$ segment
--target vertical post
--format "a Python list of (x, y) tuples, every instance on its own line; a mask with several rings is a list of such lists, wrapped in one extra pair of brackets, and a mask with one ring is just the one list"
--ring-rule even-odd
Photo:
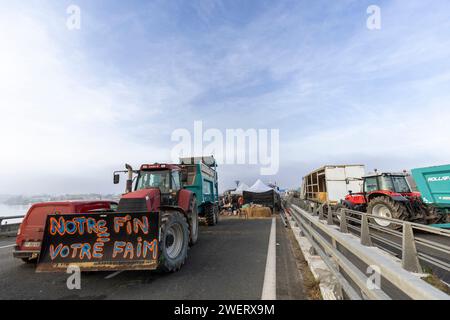
[(368, 222), (368, 218), (366, 214), (362, 214), (361, 219), (361, 234), (360, 236), (361, 240), (361, 244), (365, 246), (372, 246), (372, 240), (371, 242), (369, 227)]
[(328, 213), (327, 218), (327, 223), (328, 225), (332, 225), (334, 224), (333, 219), (333, 212), (331, 206), (327, 204), (327, 209)]
[(340, 211), (340, 231), (343, 233), (348, 233), (347, 221), (346, 216), (346, 212), (344, 208), (341, 208)]
[(402, 244), (402, 267), (406, 270), (412, 272), (418, 273), (422, 273), (422, 269), (419, 261), (416, 247), (414, 237), (414, 235), (411, 223), (410, 222), (403, 223)]
[(318, 209), (319, 211), (319, 220), (324, 220), (324, 212), (323, 205), (320, 205)]

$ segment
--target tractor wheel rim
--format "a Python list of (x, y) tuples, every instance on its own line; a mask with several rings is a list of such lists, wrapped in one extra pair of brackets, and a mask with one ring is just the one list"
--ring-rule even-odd
[(174, 224), (167, 230), (165, 242), (166, 246), (166, 251), (168, 256), (173, 259), (177, 258), (180, 253), (182, 250), (184, 238), (183, 237), (183, 233), (182, 228), (180, 224)]
[[(375, 205), (372, 211), (372, 215), (385, 218), (391, 218), (392, 220), (392, 215), (388, 207), (383, 204), (379, 204)], [(375, 222), (379, 225), (385, 227), (389, 226), (391, 223), (391, 222), (387, 220), (374, 218)]]

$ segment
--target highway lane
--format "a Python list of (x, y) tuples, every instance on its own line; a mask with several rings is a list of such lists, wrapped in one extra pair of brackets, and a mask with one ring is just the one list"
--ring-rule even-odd
[[(192, 299), (196, 300), (207, 299), (260, 299), (264, 280), (271, 225), (271, 219), (250, 220), (231, 218), (223, 218), (218, 226), (211, 227), (201, 226), (199, 242), (189, 250), (189, 257), (187, 262), (179, 272), (167, 274), (146, 271), (100, 272), (83, 273), (81, 279), (81, 290), (68, 290), (66, 284), (68, 275), (63, 273), (34, 273), (34, 266), (12, 258), (12, 247), (0, 248), (0, 299)], [(276, 256), (277, 270), (281, 270), (277, 276), (277, 299), (304, 299), (302, 284), (290, 247), (284, 228), (278, 218), (276, 238), (277, 247)], [(0, 239), (0, 247), (11, 245), (14, 239)]]

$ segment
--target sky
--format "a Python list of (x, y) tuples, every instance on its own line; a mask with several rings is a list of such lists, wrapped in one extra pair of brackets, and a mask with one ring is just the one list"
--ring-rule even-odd
[[(83, 193), (123, 192), (123, 186), (112, 185), (112, 172), (129, 163), (136, 167), (143, 163), (169, 162), (175, 142), (171, 140), (172, 133), (179, 128), (193, 129), (195, 121), (202, 121), (204, 129), (279, 129), (279, 171), (273, 176), (260, 176), (260, 165), (222, 164), (219, 168), (220, 190), (234, 187), (236, 179), (250, 185), (259, 178), (266, 182), (275, 182), (283, 188), (297, 188), (306, 173), (326, 164), (365, 164), (367, 170), (393, 171), (450, 163), (450, 117), (450, 3), (445, 0), (375, 1), (354, 0), (280, 1), (195, 0), (117, 1), (96, 0), (46, 1), (0, 1), (0, 165), (3, 169), (0, 182), (0, 194)], [(369, 5), (377, 5), (381, 10), (381, 29), (371, 30), (366, 27)], [(69, 5), (80, 7), (80, 29), (70, 30), (66, 25)]]

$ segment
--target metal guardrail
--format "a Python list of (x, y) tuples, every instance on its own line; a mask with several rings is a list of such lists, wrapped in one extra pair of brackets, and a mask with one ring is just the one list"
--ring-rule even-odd
[[(350, 221), (357, 219), (349, 215), (350, 211), (346, 209), (339, 212), (332, 211), (326, 217), (322, 206), (315, 206), (310, 203), (300, 202), (300, 206), (289, 204), (291, 216), (299, 227), (301, 235), (306, 237), (312, 245), (313, 251), (321, 257), (339, 282), (343, 297), (354, 299), (441, 299), (450, 300), (450, 296), (428, 284), (410, 270), (418, 266), (418, 257), (416, 246), (418, 239), (414, 239), (412, 232), (413, 228), (429, 230), (428, 227), (398, 220), (393, 222), (402, 224), (402, 233), (394, 230), (383, 230), (389, 234), (402, 235), (402, 258), (401, 263), (393, 256), (373, 246), (372, 239), (375, 234), (369, 228), (374, 226), (370, 221), (373, 217), (358, 211), (360, 218), (359, 237), (351, 234), (349, 230), (355, 227)], [(381, 282), (379, 287), (370, 285), (374, 270), (378, 270)], [(424, 239), (421, 243), (434, 247), (434, 242)], [(428, 231), (447, 235), (446, 230), (433, 230)], [(445, 245), (439, 245), (437, 250), (447, 250)]]
[[(17, 216), (12, 216), (0, 217), (0, 236), (15, 236), (19, 228), (20, 224), (21, 223), (8, 223), (9, 220), (19, 219), (24, 218), (24, 215), (19, 215)], [(2, 223), (5, 221), (7, 223)]]
[[(343, 232), (350, 232), (359, 236), (365, 245), (375, 245), (384, 250), (392, 254), (392, 250), (397, 250), (402, 259), (402, 265), (406, 270), (422, 274), (423, 270), (421, 263), (425, 262), (428, 266), (439, 268), (450, 275), (450, 231), (420, 224), (391, 218), (375, 216), (358, 211), (342, 208), (337, 213), (331, 205), (331, 216), (324, 213), (324, 205), (317, 205), (316, 203), (304, 201), (302, 207), (313, 214), (317, 214), (321, 220), (327, 218), (327, 223), (331, 224), (336, 223)], [(383, 221), (387, 221), (396, 226), (397, 230), (377, 224), (374, 220)], [(439, 236), (439, 241), (435, 241), (424, 238), (425, 234)], [(444, 243), (443, 239), (446, 239), (447, 244)], [(416, 235), (419, 233), (423, 235)]]

